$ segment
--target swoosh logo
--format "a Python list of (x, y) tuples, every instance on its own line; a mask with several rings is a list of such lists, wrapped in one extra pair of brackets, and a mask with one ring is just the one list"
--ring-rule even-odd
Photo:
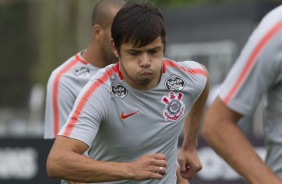
[(120, 117), (121, 119), (125, 119), (137, 113), (138, 112), (140, 112), (138, 111), (140, 110), (136, 111), (129, 114), (124, 114), (124, 113), (123, 111)]

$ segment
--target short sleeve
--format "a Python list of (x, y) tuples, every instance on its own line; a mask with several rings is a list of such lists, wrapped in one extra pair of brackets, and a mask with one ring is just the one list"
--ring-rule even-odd
[(104, 120), (107, 113), (107, 104), (106, 99), (110, 99), (109, 94), (107, 90), (99, 80), (93, 80), (95, 79), (89, 81), (79, 94), (77, 98), (74, 106), (66, 124), (64, 126), (59, 133), (60, 135), (76, 139), (86, 143), (90, 148), (93, 142), (101, 124)]
[(280, 54), (281, 44), (281, 29), (277, 29), (275, 23), (271, 28), (263, 26), (265, 25), (260, 25), (257, 30), (255, 30), (246, 44), (237, 60), (226, 78), (224, 82), (221, 86), (219, 91), (219, 95), (226, 105), (237, 112), (244, 115), (252, 115), (261, 99), (266, 92), (269, 88), (276, 80), (276, 76), (281, 75), (277, 73), (279, 73), (280, 67), (280, 61), (276, 58), (281, 58)]

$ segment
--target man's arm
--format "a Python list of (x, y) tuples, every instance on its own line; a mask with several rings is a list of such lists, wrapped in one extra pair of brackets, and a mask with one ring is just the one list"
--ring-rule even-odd
[(233, 111), (226, 106), (221, 99), (217, 97), (208, 110), (204, 121), (203, 128), (203, 135), (205, 139), (216, 152), (232, 167), (250, 183), (259, 184), (282, 184), (282, 181), (265, 165), (260, 157), (256, 153), (247, 139), (241, 131), (236, 124), (241, 117), (241, 115)]
[(185, 121), (184, 130), (184, 137), (181, 149), (180, 150), (178, 156), (178, 160), (180, 168), (180, 174), (181, 174), (183, 178), (190, 179), (194, 175), (200, 170), (202, 169), (202, 166), (199, 159), (197, 152), (198, 135), (199, 131), (200, 123), (202, 119), (204, 109), (209, 91), (209, 81), (207, 80), (205, 87), (201, 94), (197, 100), (192, 107)]
[(137, 160), (132, 162), (106, 162), (98, 161), (88, 157), (84, 156), (83, 153), (89, 148), (86, 144), (78, 140), (61, 136), (57, 136), (54, 144), (49, 154), (47, 161), (47, 172), (49, 177), (50, 177), (80, 182), (94, 182), (111, 181), (128, 179), (137, 180), (157, 179), (161, 179), (166, 172), (166, 164), (167, 164), (165, 156), (161, 154), (149, 154), (145, 155)]

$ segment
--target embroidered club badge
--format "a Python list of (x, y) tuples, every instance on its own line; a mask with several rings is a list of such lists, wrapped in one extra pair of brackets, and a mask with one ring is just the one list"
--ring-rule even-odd
[(185, 107), (185, 105), (181, 100), (183, 96), (183, 93), (178, 93), (170, 92), (168, 96), (164, 96), (162, 99), (162, 103), (165, 104), (165, 107), (163, 111), (163, 115), (166, 121), (174, 121), (174, 122), (178, 120), (184, 113)]
[(170, 90), (176, 91), (180, 91), (184, 88), (185, 84), (185, 82), (181, 77), (177, 76), (174, 74), (172, 74), (166, 81), (165, 83), (165, 87)]
[(126, 96), (128, 92), (127, 90), (123, 85), (113, 82), (111, 86), (111, 91), (114, 96), (122, 99)]

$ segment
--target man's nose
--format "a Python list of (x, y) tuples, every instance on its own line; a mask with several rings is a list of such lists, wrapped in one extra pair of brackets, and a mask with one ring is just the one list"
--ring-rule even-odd
[(143, 53), (140, 58), (140, 66), (143, 67), (147, 68), (148, 67), (151, 65), (150, 57), (147, 53)]

